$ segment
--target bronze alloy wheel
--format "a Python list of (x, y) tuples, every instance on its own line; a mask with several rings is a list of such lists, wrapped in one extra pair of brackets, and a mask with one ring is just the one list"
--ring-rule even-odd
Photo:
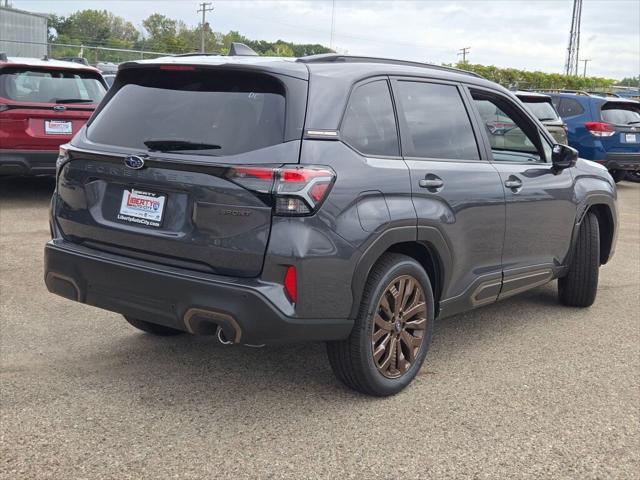
[(403, 375), (413, 364), (424, 341), (427, 322), (427, 308), (423, 288), (415, 278), (409, 275), (402, 275), (391, 281), (382, 294), (374, 313), (374, 322), (371, 341), (374, 362), (379, 372), (387, 378), (397, 378)]

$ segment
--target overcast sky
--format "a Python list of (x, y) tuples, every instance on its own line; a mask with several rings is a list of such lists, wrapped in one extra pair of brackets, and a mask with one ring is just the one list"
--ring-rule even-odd
[[(562, 73), (564, 64), (571, 20), (572, 0), (479, 0), (355, 1), (335, 0), (333, 48), (352, 54), (383, 56), (438, 63), (458, 61), (458, 49), (470, 46), (469, 60), (474, 63)], [(276, 40), (280, 39), (300, 43), (320, 43), (330, 47), (331, 38), (332, 0), (264, 1), (235, 0), (212, 0), (215, 8), (207, 19), (216, 31), (236, 30), (252, 39)], [(583, 0), (580, 58), (589, 58), (587, 74), (617, 78), (640, 75), (640, 0)], [(14, 7), (32, 11), (66, 15), (85, 8), (106, 9), (132, 22), (142, 31), (141, 21), (149, 15), (157, 12), (182, 21), (193, 26), (199, 22), (197, 0), (10, 0)]]

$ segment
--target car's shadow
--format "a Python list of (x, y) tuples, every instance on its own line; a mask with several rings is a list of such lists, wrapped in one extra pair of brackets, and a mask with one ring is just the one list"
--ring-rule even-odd
[[(136, 332), (125, 325), (124, 320), (114, 319), (106, 328), (126, 328), (93, 350), (84, 349), (81, 358), (73, 354), (68, 358), (60, 357), (56, 370), (69, 361), (75, 370), (74, 375), (81, 375), (104, 385), (117, 384), (134, 393), (132, 400), (146, 403), (183, 401), (187, 399), (190, 404), (209, 405), (217, 403), (221, 399), (246, 399), (257, 395), (264, 396), (275, 405), (286, 405), (296, 401), (321, 400), (329, 396), (346, 401), (372, 401), (343, 387), (334, 377), (328, 365), (324, 344), (318, 343), (299, 344), (256, 348), (220, 345), (213, 337), (183, 335), (175, 337), (156, 337)], [(521, 332), (528, 324), (557, 310), (557, 322), (567, 318), (567, 311), (578, 311), (559, 307), (554, 283), (497, 304), (437, 322), (430, 354), (419, 375), (427, 380), (436, 366), (438, 376), (446, 375), (447, 359), (455, 358), (462, 344), (465, 350), (483, 347), (476, 344), (493, 335), (509, 336), (510, 332)]]
[(5, 206), (7, 201), (20, 201), (24, 200), (31, 201), (41, 201), (45, 202), (49, 200), (55, 187), (55, 178), (52, 176), (37, 176), (33, 177), (15, 176), (0, 176), (0, 200)]

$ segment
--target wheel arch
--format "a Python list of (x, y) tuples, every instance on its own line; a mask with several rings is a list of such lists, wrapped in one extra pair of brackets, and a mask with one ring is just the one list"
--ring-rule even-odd
[(607, 204), (599, 203), (590, 205), (587, 209), (586, 213), (592, 212), (598, 220), (599, 230), (600, 250), (599, 254), (600, 258), (600, 264), (603, 265), (607, 263), (611, 256), (614, 239), (614, 218), (613, 213)]
[(386, 231), (377, 238), (364, 252), (356, 266), (352, 283), (353, 303), (349, 317), (353, 318), (357, 315), (366, 281), (374, 265), (384, 254), (390, 252), (404, 254), (414, 259), (423, 266), (432, 284), (435, 303), (435, 315), (439, 314), (439, 303), (446, 285), (452, 259), (447, 244), (438, 229), (429, 227), (421, 228), (417, 233), (416, 226), (394, 228)]

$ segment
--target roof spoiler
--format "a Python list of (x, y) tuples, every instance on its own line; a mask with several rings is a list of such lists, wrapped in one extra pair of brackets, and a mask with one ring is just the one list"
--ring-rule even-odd
[(228, 56), (258, 56), (258, 53), (246, 45), (242, 43), (232, 42), (229, 51)]

